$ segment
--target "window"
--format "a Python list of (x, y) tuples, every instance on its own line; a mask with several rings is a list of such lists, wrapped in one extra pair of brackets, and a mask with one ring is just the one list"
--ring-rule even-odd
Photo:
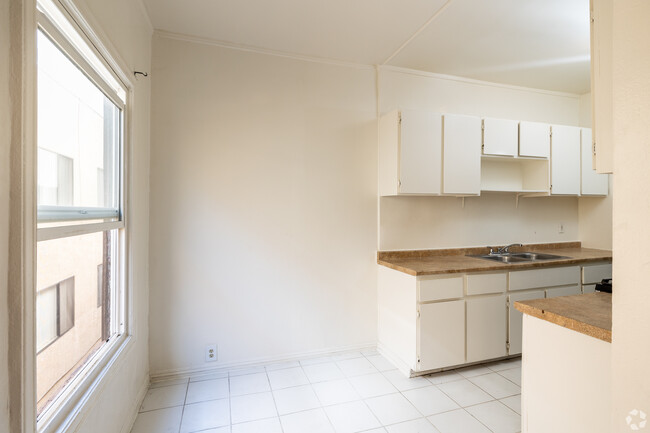
[(38, 154), (38, 202), (45, 205), (62, 206), (71, 206), (73, 201), (73, 160), (65, 156), (40, 148)]
[(37, 351), (40, 352), (70, 330), (74, 325), (74, 276), (54, 285), (46, 288), (38, 292), (36, 297), (37, 313), (37, 328), (38, 332), (37, 339)]
[(38, 132), (37, 187), (36, 312), (36, 385), (38, 431), (55, 430), (58, 413), (74, 404), (84, 386), (98, 375), (125, 336), (126, 227), (124, 219), (124, 113), (127, 93), (117, 76), (79, 29), (58, 0), (38, 0), (39, 25), (37, 39)]

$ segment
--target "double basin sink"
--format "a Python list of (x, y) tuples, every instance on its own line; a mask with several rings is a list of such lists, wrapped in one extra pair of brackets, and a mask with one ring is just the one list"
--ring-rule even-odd
[(569, 257), (550, 254), (526, 252), (522, 252), (518, 253), (510, 253), (479, 255), (471, 255), (467, 256), (487, 260), (505, 263), (512, 263), (533, 262), (550, 260), (565, 259), (569, 258)]

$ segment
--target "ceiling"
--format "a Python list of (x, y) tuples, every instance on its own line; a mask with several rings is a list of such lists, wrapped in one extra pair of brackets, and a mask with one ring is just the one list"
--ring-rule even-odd
[(365, 64), (383, 64), (520, 86), (582, 94), (590, 91), (589, 26), (589, 0), (272, 0), (144, 0), (155, 29), (249, 47), (288, 53)]

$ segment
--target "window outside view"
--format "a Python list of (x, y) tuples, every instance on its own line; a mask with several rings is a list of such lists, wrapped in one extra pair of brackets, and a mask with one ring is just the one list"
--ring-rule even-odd
[[(63, 208), (80, 210), (98, 208), (119, 208), (118, 157), (121, 129), (121, 110), (39, 29), (38, 38), (38, 141), (37, 200), (39, 212), (39, 228), (87, 224), (94, 221), (83, 220), (72, 222), (56, 215)], [(84, 367), (92, 357), (120, 328), (116, 307), (119, 302), (116, 289), (119, 278), (118, 257), (119, 230), (106, 230), (77, 235), (52, 236), (37, 243), (36, 308), (37, 391), (38, 413), (42, 414)]]

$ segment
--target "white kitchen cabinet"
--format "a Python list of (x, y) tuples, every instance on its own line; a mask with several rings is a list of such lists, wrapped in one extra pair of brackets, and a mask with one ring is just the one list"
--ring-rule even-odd
[(465, 195), (480, 195), (481, 184), (481, 119), (477, 117), (460, 115), (450, 115), (444, 114), (443, 119), (443, 188), (444, 194)]
[(613, 60), (612, 36), (613, 30), (613, 0), (590, 0), (591, 18), (591, 95), (593, 139), (594, 149), (592, 167), (599, 173), (613, 173)]
[(505, 295), (498, 295), (494, 296), (466, 298), (467, 329), (467, 363), (502, 357), (506, 355), (506, 340), (507, 336), (506, 323), (506, 299)]
[(463, 277), (459, 276), (451, 277), (442, 277), (437, 276), (433, 277), (428, 277), (424, 276), (417, 279), (418, 297), (418, 302), (427, 302), (454, 299), (462, 298), (464, 285)]
[(582, 271), (582, 284), (595, 283), (600, 283), (603, 279), (607, 279), (612, 278), (612, 263), (601, 263), (597, 264), (584, 265)]
[(575, 285), (573, 286), (562, 287), (547, 289), (546, 292), (546, 298), (551, 298), (565, 296), (577, 295), (582, 293), (581, 286), (579, 285)]
[(460, 300), (419, 305), (418, 330), (419, 334), (418, 343), (419, 361), (418, 370), (422, 371), (463, 364), (465, 360), (465, 301)]
[(518, 130), (519, 122), (515, 120), (488, 118), (483, 118), (483, 154), (490, 155), (510, 156), (514, 157), (518, 155)]
[(389, 113), (381, 117), (379, 127), (379, 183), (380, 195), (399, 195), (403, 194), (424, 195), (437, 195), (441, 194), (442, 144), (442, 115), (433, 112), (412, 110), (402, 110)]
[(580, 293), (582, 281), (585, 289), (589, 290), (595, 280), (611, 273), (611, 263), (600, 262), (584, 265), (584, 270), (579, 265), (529, 269), (519, 271), (483, 272), (458, 274), (454, 273), (424, 276), (415, 276), (379, 265), (378, 278), (378, 350), (407, 376), (520, 354), (522, 350), (521, 330), (522, 316), (513, 306), (518, 301)]
[(521, 121), (519, 125), (519, 156), (548, 158), (550, 154), (550, 134), (551, 132), (550, 125), (542, 123)]
[(595, 292), (595, 283), (600, 283), (604, 279), (612, 279), (612, 263), (599, 263), (595, 264), (584, 265), (582, 269), (582, 293), (591, 293)]
[(511, 271), (509, 277), (509, 291), (514, 291), (539, 288), (543, 288), (560, 286), (575, 285), (580, 283), (580, 266), (564, 266), (559, 267), (536, 269), (532, 269), (520, 271)]
[(551, 194), (556, 195), (580, 195), (580, 128), (576, 127), (555, 125), (552, 126), (551, 147)]
[(608, 194), (609, 180), (609, 175), (597, 173), (592, 167), (592, 130), (588, 128), (581, 128), (581, 195), (605, 196)]
[(508, 299), (508, 355), (514, 355), (522, 353), (522, 327), (523, 313), (516, 309), (514, 305), (517, 302), (545, 298), (545, 291), (541, 290), (536, 290), (534, 291), (515, 293), (509, 294)]
[(491, 273), (472, 274), (466, 275), (466, 292), (468, 296), (471, 295), (492, 294), (505, 292), (507, 287), (507, 274), (503, 272), (497, 272)]

